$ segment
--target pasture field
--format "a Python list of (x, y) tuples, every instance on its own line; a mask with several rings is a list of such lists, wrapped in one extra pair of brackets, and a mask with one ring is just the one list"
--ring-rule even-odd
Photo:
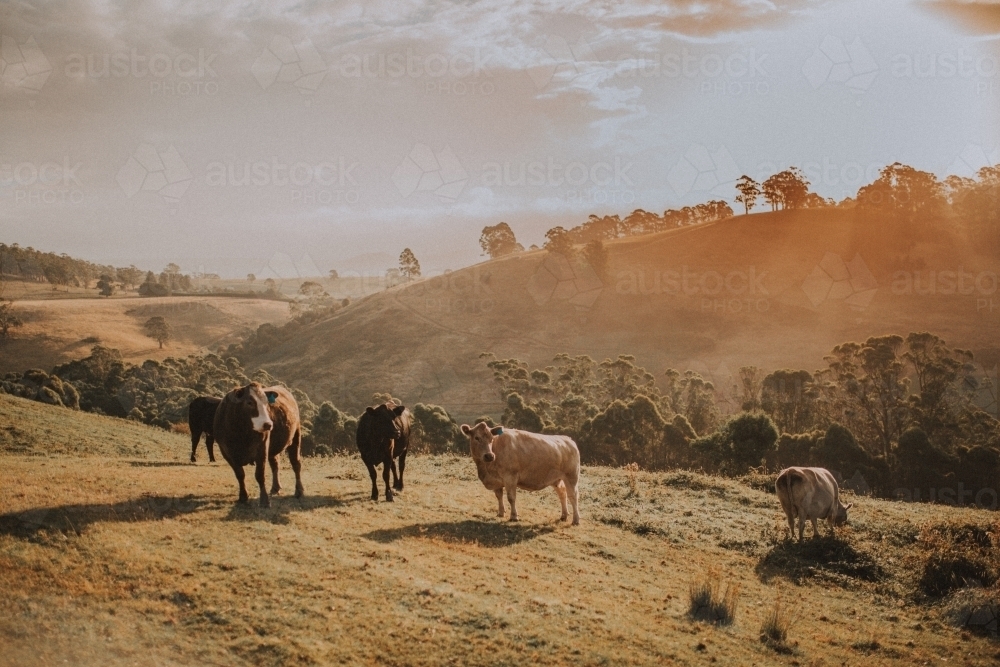
[[(370, 502), (368, 475), (357, 456), (304, 460), (305, 499), (290, 497), (291, 471), (283, 458), (284, 493), (267, 509), (235, 505), (236, 483), (226, 463), (187, 463), (188, 438), (125, 421), (0, 396), (0, 453), (7, 480), (0, 488), (0, 584), (5, 594), (5, 613), (0, 616), (0, 663), (8, 665), (435, 665), (576, 664), (992, 665), (1000, 661), (997, 642), (951, 627), (939, 606), (918, 602), (913, 593), (922, 553), (918, 537), (925, 524), (950, 520), (984, 523), (996, 521), (987, 511), (858, 499), (842, 541), (821, 539), (801, 546), (783, 541), (783, 519), (774, 496), (745, 483), (686, 472), (648, 473), (587, 466), (581, 480), (582, 526), (560, 523), (555, 492), (519, 493), (520, 522), (512, 525), (495, 517), (495, 496), (482, 488), (467, 456), (410, 456), (404, 490), (393, 504)], [(709, 576), (740, 587), (734, 623), (722, 627), (691, 620), (687, 617), (689, 586)], [(760, 640), (761, 623), (778, 601), (791, 612), (787, 643), (775, 648)]]
[[(279, 324), (289, 319), (288, 303), (273, 300), (220, 297), (149, 297), (122, 296), (107, 299), (93, 298), (28, 299), (15, 301), (16, 314), (24, 320), (24, 326), (14, 331), (11, 339), (4, 341), (0, 362), (0, 375), (38, 367), (48, 372), (57, 364), (88, 356), (92, 347), (99, 344), (120, 350), (127, 361), (139, 363), (147, 359), (160, 359), (212, 351), (241, 339), (241, 335), (266, 322)], [(152, 316), (162, 316), (172, 328), (172, 339), (160, 350), (156, 341), (144, 335), (143, 324)]]

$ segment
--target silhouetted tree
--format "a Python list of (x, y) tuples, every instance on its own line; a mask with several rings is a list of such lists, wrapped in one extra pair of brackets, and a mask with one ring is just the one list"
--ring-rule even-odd
[(162, 316), (155, 316), (150, 318), (145, 322), (144, 327), (147, 336), (154, 339), (158, 342), (160, 350), (162, 349), (165, 342), (169, 340), (171, 336), (171, 329), (169, 325)]
[(499, 257), (523, 250), (523, 247), (516, 240), (514, 233), (506, 222), (501, 222), (495, 225), (484, 227), (479, 242), (483, 252), (493, 258)]
[(596, 274), (602, 281), (606, 281), (608, 277), (608, 268), (609, 254), (603, 243), (599, 238), (595, 238), (587, 243), (584, 247), (582, 254), (593, 269)]
[(13, 301), (6, 301), (0, 300), (0, 338), (5, 339), (9, 338), (11, 330), (22, 327), (24, 323), (22, 319), (13, 311)]
[(550, 252), (568, 257), (572, 256), (574, 252), (573, 243), (570, 235), (566, 229), (561, 226), (558, 226), (549, 230), (545, 233), (546, 241), (543, 247)]
[(421, 273), (420, 264), (411, 249), (405, 248), (399, 256), (399, 270), (402, 275), (409, 280), (420, 277)]
[(739, 193), (736, 197), (736, 201), (743, 204), (745, 208), (745, 215), (754, 208), (758, 197), (762, 194), (759, 184), (754, 179), (744, 174), (736, 183), (735, 187)]
[(102, 274), (96, 286), (99, 289), (102, 296), (109, 297), (114, 293), (116, 287), (113, 276), (107, 274)]

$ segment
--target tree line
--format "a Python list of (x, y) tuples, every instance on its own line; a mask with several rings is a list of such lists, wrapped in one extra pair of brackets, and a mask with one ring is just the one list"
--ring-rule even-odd
[[(696, 372), (668, 369), (656, 376), (627, 355), (598, 362), (587, 356), (558, 355), (544, 368), (532, 368), (522, 361), (483, 355), (492, 372), (503, 407), (501, 424), (538, 432), (567, 434), (576, 439), (586, 463), (617, 466), (635, 463), (644, 469), (695, 468), (739, 476), (762, 466), (772, 471), (789, 465), (822, 465), (850, 478), (860, 475), (866, 490), (889, 497), (902, 489), (954, 488), (959, 481), (974, 490), (993, 488), (1000, 475), (1000, 421), (979, 406), (984, 395), (996, 402), (995, 381), (974, 364), (972, 352), (950, 347), (938, 336), (924, 332), (902, 336), (890, 335), (837, 345), (825, 359), (826, 367), (816, 371), (782, 369), (766, 372), (752, 365), (740, 369), (734, 387), (720, 388)], [(725, 415), (718, 405), (728, 390), (741, 408), (736, 414)]]

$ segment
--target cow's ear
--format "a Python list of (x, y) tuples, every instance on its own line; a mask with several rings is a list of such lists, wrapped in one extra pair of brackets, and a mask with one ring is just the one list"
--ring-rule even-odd
[(472, 430), (472, 428), (467, 424), (462, 424), (460, 428), (463, 434), (468, 435), (469, 435)]
[(401, 405), (399, 405), (393, 408), (393, 412), (396, 416), (400, 416), (405, 410), (405, 406)]
[(366, 408), (366, 413), (371, 414), (375, 412), (374, 408), (370, 406)]
[(503, 429), (502, 426), (497, 426), (491, 429), (490, 430), (491, 434), (495, 436), (499, 436), (503, 433)]
[(266, 391), (265, 395), (269, 404), (274, 404), (278, 397), (278, 393), (274, 391)]
[(236, 390), (235, 395), (238, 398), (243, 398), (246, 390), (245, 387), (241, 387)]

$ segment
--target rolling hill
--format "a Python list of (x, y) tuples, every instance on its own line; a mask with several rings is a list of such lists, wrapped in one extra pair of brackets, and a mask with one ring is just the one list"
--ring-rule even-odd
[[(249, 361), (317, 397), (353, 410), (363, 407), (374, 391), (388, 391), (405, 401), (439, 403), (463, 419), (500, 408), (488, 371), (479, 355), (484, 352), (543, 365), (558, 353), (587, 354), (599, 359), (626, 352), (657, 375), (669, 367), (698, 370), (726, 389), (739, 366), (818, 368), (834, 345), (878, 334), (930, 330), (954, 345), (972, 350), (989, 369), (1000, 359), (996, 336), (1000, 319), (1000, 297), (995, 293), (998, 258), (982, 256), (957, 231), (943, 222), (936, 228), (903, 228), (853, 210), (819, 209), (736, 216), (719, 222), (608, 242), (609, 266), (602, 280), (584, 261), (568, 262), (545, 251), (525, 252), (393, 288), (364, 298), (331, 318), (300, 329), (293, 339)], [(963, 288), (956, 287), (957, 272), (963, 273)]]
[[(280, 323), (288, 319), (288, 304), (282, 301), (217, 297), (95, 298), (92, 293), (89, 297), (65, 298), (22, 299), (15, 302), (16, 313), (24, 320), (24, 326), (16, 331), (11, 339), (0, 343), (0, 374), (38, 368), (49, 371), (57, 364), (87, 356), (94, 345), (99, 344), (120, 350), (126, 360), (136, 363), (146, 360), (200, 353), (239, 340), (240, 336), (265, 322)], [(154, 316), (163, 316), (171, 326), (173, 339), (162, 349), (144, 333), (143, 322)]]
[[(581, 526), (558, 522), (558, 502), (553, 492), (519, 493), (520, 523), (497, 519), (493, 494), (482, 488), (467, 457), (414, 455), (408, 460), (406, 489), (393, 504), (368, 501), (368, 479), (356, 455), (304, 460), (305, 499), (277, 496), (269, 509), (236, 505), (234, 476), (226, 464), (186, 464), (186, 437), (132, 423), (0, 395), (0, 459), (9, 479), (0, 488), (0, 582), (6, 601), (0, 621), (0, 665), (314, 665), (318, 664), (481, 665), (514, 664), (923, 664), (935, 661), (972, 665), (993, 665), (996, 642), (951, 626), (955, 606), (919, 598), (918, 579), (942, 522), (989, 527), (996, 513), (975, 509), (855, 498), (850, 526), (829, 538), (798, 544), (784, 541), (783, 519), (774, 496), (740, 482), (681, 471), (650, 473), (585, 466), (581, 479)], [(689, 586), (700, 582), (737, 587), (734, 621), (720, 626), (689, 618)], [(792, 623), (785, 643), (762, 643), (759, 629), (778, 603)]]

